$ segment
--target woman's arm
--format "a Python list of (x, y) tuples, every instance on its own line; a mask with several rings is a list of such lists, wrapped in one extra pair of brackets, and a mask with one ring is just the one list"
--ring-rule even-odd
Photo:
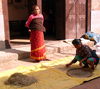
[(66, 67), (68, 67), (72, 65), (72, 64), (77, 62), (77, 59), (73, 59), (70, 63), (66, 64)]
[(32, 19), (33, 16), (31, 14), (25, 24), (26, 27), (29, 28), (29, 26), (33, 18)]
[(79, 61), (79, 65), (82, 66), (82, 62), (88, 59), (87, 58), (86, 56), (85, 58)]

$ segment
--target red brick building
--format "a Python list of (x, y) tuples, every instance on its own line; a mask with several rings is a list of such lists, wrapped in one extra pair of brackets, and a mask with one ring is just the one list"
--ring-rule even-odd
[(9, 42), (11, 38), (17, 38), (23, 36), (28, 36), (27, 31), (27, 30), (24, 25), (26, 20), (27, 20), (28, 15), (31, 13), (31, 5), (33, 4), (37, 4), (39, 5), (44, 16), (45, 20), (44, 24), (47, 30), (46, 35), (55, 36), (56, 39), (67, 39), (78, 38), (83, 34), (88, 31), (91, 30), (91, 0), (1, 0), (0, 3), (0, 24), (1, 22), (0, 27), (0, 49), (3, 49), (9, 47)]

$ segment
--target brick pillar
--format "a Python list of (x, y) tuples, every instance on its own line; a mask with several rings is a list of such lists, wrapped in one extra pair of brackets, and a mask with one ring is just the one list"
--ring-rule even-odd
[(91, 0), (87, 0), (86, 8), (87, 8), (86, 12), (87, 10), (86, 15), (86, 20), (87, 18), (86, 22), (87, 20), (86, 25), (86, 29), (87, 33), (89, 31), (91, 31)]
[(42, 0), (37, 0), (37, 4), (40, 8), (42, 12)]
[(0, 50), (7, 48), (10, 48), (9, 39), (9, 31), (8, 18), (8, 9), (7, 0), (0, 0)]

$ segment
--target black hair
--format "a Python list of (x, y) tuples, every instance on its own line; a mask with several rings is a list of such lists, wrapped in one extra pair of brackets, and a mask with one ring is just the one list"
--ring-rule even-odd
[(82, 44), (81, 39), (74, 39), (72, 42), (73, 46), (74, 45)]
[(32, 10), (35, 11), (33, 10), (37, 7), (41, 8), (36, 4), (34, 5), (32, 5)]

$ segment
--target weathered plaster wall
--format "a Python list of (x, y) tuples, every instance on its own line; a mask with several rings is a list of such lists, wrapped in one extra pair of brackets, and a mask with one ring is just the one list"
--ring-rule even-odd
[[(5, 5), (6, 7), (6, 0), (0, 0), (0, 50), (5, 48), (5, 34), (6, 36), (5, 31), (5, 24), (4, 26), (5, 22), (5, 18), (4, 14), (7, 8), (5, 8), (5, 11), (3, 7)], [(5, 15), (6, 15), (6, 14), (5, 13)]]
[(100, 10), (100, 0), (92, 0), (92, 10)]
[(91, 31), (97, 33), (99, 33), (100, 35), (100, 0), (92, 0), (92, 5), (91, 9), (92, 7), (91, 14)]

